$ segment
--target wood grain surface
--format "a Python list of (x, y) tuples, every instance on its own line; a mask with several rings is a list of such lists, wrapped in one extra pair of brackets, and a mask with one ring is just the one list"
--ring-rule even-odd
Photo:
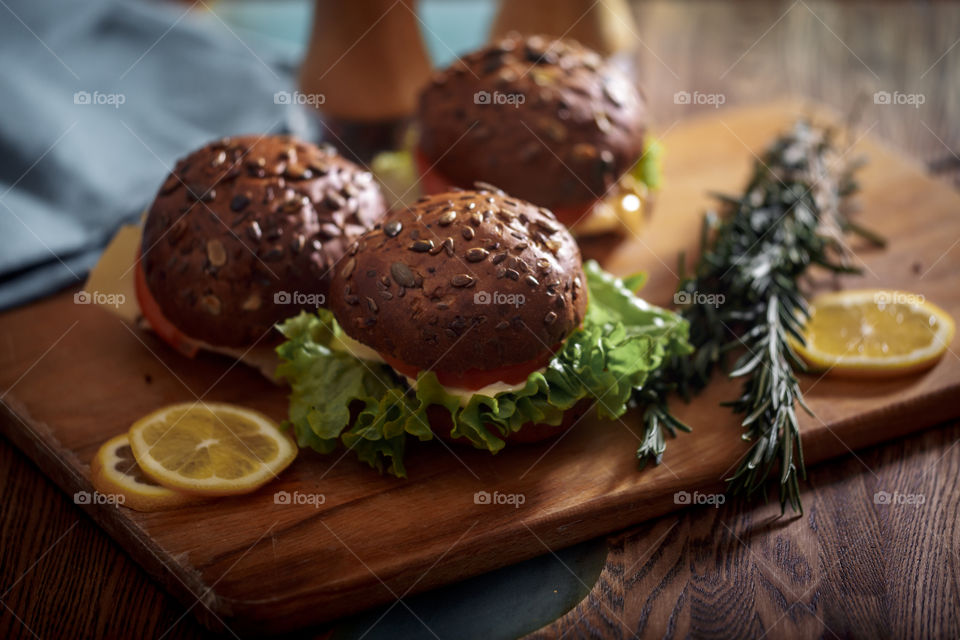
[[(592, 596), (542, 636), (592, 637), (629, 636), (635, 631), (651, 636), (738, 637), (753, 628), (772, 637), (905, 637), (955, 637), (957, 633), (957, 506), (953, 487), (958, 463), (958, 427), (945, 427), (814, 469), (805, 496), (809, 518), (774, 521), (771, 509), (729, 505), (718, 510), (695, 509), (648, 523), (616, 541), (609, 569)], [(928, 93), (924, 109), (874, 109), (874, 131), (914, 157), (949, 171), (956, 166), (958, 78), (958, 14), (956, 4), (762, 3), (649, 2), (639, 5), (642, 72), (656, 114), (666, 130), (673, 119), (699, 109), (680, 109), (670, 102), (674, 91), (722, 85), (729, 105), (787, 94), (814, 96), (845, 111), (855, 100), (853, 86), (922, 86)], [(198, 637), (202, 632), (182, 607), (158, 590), (107, 537), (4, 441), (0, 440), (0, 476), (5, 499), (0, 505), (1, 637), (54, 637), (104, 635), (118, 637)], [(929, 502), (918, 509), (873, 508), (873, 485), (923, 493)], [(719, 84), (719, 67), (739, 61)]]
[[(956, 554), (960, 544), (960, 528), (955, 517), (960, 501), (952, 480), (960, 471), (959, 427), (951, 426), (816, 467), (803, 492), (805, 515), (781, 519), (778, 506), (755, 507), (734, 501), (719, 508), (700, 507), (652, 522), (612, 539), (607, 565), (591, 595), (560, 621), (534, 634), (532, 638), (750, 638), (953, 638), (960, 634), (960, 593)], [(923, 505), (877, 505), (873, 496), (881, 490), (924, 497)]]

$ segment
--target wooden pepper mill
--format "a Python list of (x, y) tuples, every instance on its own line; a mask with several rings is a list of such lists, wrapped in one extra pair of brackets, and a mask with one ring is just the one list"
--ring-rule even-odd
[(498, 38), (512, 31), (528, 34), (540, 34), (573, 39), (605, 56), (610, 56), (633, 49), (636, 39), (633, 15), (626, 0), (603, 0), (599, 2), (592, 0), (501, 0), (497, 16), (492, 27), (491, 38)]
[(311, 37), (299, 77), (301, 91), (306, 94), (321, 94), (324, 100), (317, 106), (322, 116), (325, 138), (339, 147), (344, 154), (366, 163), (378, 150), (401, 147), (403, 134), (415, 109), (418, 93), (428, 79), (431, 67), (420, 33), (414, 0), (363, 0), (347, 2), (343, 0), (315, 0), (315, 10)]

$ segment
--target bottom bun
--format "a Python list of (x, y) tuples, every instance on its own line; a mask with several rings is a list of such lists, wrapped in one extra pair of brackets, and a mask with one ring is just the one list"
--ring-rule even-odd
[[(562, 421), (559, 425), (552, 425), (540, 423), (526, 423), (516, 432), (510, 434), (504, 438), (508, 443), (529, 444), (540, 442), (559, 436), (574, 426), (590, 407), (590, 403), (584, 400), (565, 412)], [(453, 425), (449, 411), (438, 405), (432, 405), (426, 409), (431, 428), (435, 435), (444, 441), (473, 446), (465, 437), (453, 438), (450, 434)], [(490, 430), (494, 433), (498, 433), (495, 427), (489, 426)]]

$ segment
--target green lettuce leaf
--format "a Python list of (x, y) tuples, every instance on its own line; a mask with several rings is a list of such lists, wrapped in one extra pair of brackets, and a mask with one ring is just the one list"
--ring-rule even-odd
[(490, 396), (474, 394), (462, 405), (460, 397), (448, 393), (431, 371), (421, 372), (413, 389), (387, 365), (359, 359), (337, 346), (337, 337), (344, 335), (330, 311), (321, 309), (312, 314), (304, 312), (279, 326), (287, 340), (276, 349), (282, 361), (276, 374), (290, 385), (288, 428), (292, 428), (300, 447), (310, 447), (322, 453), (332, 453), (341, 443), (365, 462), (380, 471), (405, 478), (404, 449), (412, 439), (429, 440), (434, 437), (427, 416), (427, 408), (435, 404), (448, 412), (452, 420), (451, 437), (468, 439), (475, 447), (496, 453), (505, 446), (505, 437), (529, 423), (560, 425), (564, 412), (585, 398), (592, 401), (600, 418), (616, 419), (626, 412), (633, 390), (642, 387), (649, 375), (671, 356), (690, 353), (687, 323), (678, 315), (648, 304), (632, 292), (643, 283), (643, 276), (619, 280), (591, 261), (584, 265), (588, 292), (588, 305), (583, 327), (573, 332), (544, 369), (530, 374), (523, 388)]
[(645, 140), (644, 151), (642, 155), (630, 171), (631, 176), (639, 182), (646, 184), (649, 189), (656, 190), (660, 188), (662, 181), (662, 159), (664, 151), (662, 144), (651, 136), (647, 136)]

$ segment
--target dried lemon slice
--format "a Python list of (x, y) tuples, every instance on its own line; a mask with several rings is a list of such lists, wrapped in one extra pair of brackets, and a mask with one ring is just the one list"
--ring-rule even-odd
[(793, 347), (813, 369), (828, 370), (832, 373), (856, 376), (892, 376), (923, 370), (934, 365), (948, 349), (955, 332), (953, 319), (945, 311), (916, 294), (892, 290), (868, 289), (836, 292), (819, 296), (812, 301), (809, 319), (803, 330), (806, 345), (792, 341)]
[(133, 454), (127, 434), (121, 434), (109, 440), (102, 445), (91, 463), (91, 475), (94, 488), (102, 494), (117, 496), (121, 496), (117, 503), (135, 510), (147, 512), (176, 508), (201, 501), (199, 497), (172, 490), (156, 483), (142, 472)]
[(273, 479), (294, 460), (297, 453), (297, 446), (272, 420), (258, 412), (234, 405), (219, 403), (185, 403), (162, 408), (137, 421), (129, 431), (130, 444), (137, 461), (144, 473), (157, 482), (171, 489), (208, 496), (231, 495), (251, 492)]

